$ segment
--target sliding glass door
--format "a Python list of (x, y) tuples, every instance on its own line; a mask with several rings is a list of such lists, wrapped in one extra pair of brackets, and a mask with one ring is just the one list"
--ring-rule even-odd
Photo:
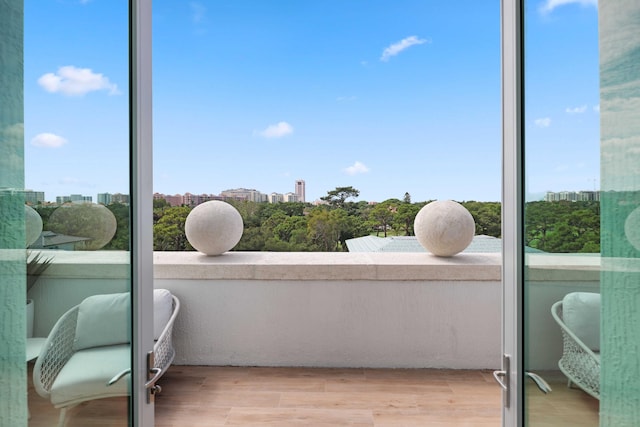
[(556, 426), (634, 426), (640, 424), (640, 359), (638, 355), (640, 320), (640, 243), (640, 196), (640, 128), (638, 120), (640, 113), (640, 5), (633, 1), (615, 0), (607, 1), (503, 1), (504, 197), (504, 345), (505, 361), (500, 375), (509, 379), (505, 398), (504, 425)]
[(153, 347), (152, 291), (150, 79), (150, 1), (128, 2), (24, 2), (0, 2), (0, 250), (1, 298), (0, 393), (0, 425), (22, 426), (153, 425), (153, 404), (148, 404), (144, 385), (147, 381), (146, 355)]

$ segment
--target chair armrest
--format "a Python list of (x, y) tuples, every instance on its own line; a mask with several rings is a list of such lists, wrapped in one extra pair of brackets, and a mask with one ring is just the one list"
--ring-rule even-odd
[(155, 367), (160, 368), (162, 374), (169, 368), (175, 356), (175, 350), (173, 346), (172, 337), (174, 323), (180, 309), (180, 301), (176, 296), (172, 296), (172, 314), (159, 337), (154, 346)]
[(578, 347), (580, 351), (585, 353), (599, 363), (598, 358), (593, 350), (592, 350), (586, 345), (567, 327), (562, 318), (562, 301), (558, 301), (552, 305), (551, 313), (556, 323), (560, 326), (563, 337), (564, 347), (565, 351), (569, 348), (573, 348)]
[(48, 399), (50, 393), (51, 387), (62, 368), (74, 353), (73, 346), (75, 335), (78, 312), (78, 306), (75, 306), (62, 315), (55, 325), (47, 338), (35, 363), (33, 374), (33, 379), (35, 388), (39, 395)]

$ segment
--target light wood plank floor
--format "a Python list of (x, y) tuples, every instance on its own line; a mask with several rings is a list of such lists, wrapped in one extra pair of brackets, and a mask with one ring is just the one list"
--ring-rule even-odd
[(599, 427), (599, 401), (581, 390), (567, 387), (567, 379), (561, 372), (557, 371), (538, 372), (550, 385), (553, 389), (552, 393), (546, 395), (539, 392), (532, 380), (526, 385), (525, 394), (525, 402), (528, 425), (535, 427), (569, 427), (573, 426), (580, 427)]
[[(274, 368), (253, 368), (180, 366), (173, 365), (161, 380), (163, 390), (156, 400), (156, 427), (278, 426), (375, 426), (467, 426), (480, 427), (501, 425), (501, 392), (489, 371), (374, 369)], [(532, 409), (543, 413), (545, 422), (551, 420), (556, 424), (538, 424), (542, 426), (568, 426), (567, 420), (576, 419), (564, 409), (581, 412), (591, 411), (597, 423), (597, 401), (577, 390), (566, 390), (566, 384), (553, 383), (554, 393), (546, 396), (531, 390), (529, 403)], [(83, 404), (70, 411), (67, 427), (119, 427), (127, 425), (127, 398), (97, 400)], [(29, 425), (33, 427), (55, 426), (58, 413), (30, 387), (30, 407), (32, 416)], [(573, 399), (577, 396), (582, 403), (576, 405)], [(581, 426), (589, 425), (583, 417)]]

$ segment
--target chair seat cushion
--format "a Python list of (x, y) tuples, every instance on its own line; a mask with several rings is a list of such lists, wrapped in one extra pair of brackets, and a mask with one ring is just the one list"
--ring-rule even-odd
[(93, 399), (118, 396), (125, 396), (129, 394), (130, 382), (127, 377), (120, 380), (111, 386), (107, 386), (107, 382), (117, 374), (130, 367), (131, 356), (129, 344), (91, 348), (79, 351), (74, 354), (61, 370), (51, 388), (51, 403), (58, 407)]
[(158, 340), (160, 336), (170, 319), (173, 309), (173, 305), (172, 294), (167, 289), (154, 289), (154, 340)]
[(79, 304), (75, 339), (73, 345), (75, 351), (93, 347), (114, 345), (130, 343), (131, 319), (131, 298), (129, 292), (125, 293), (91, 295)]
[(580, 292), (574, 292), (566, 295), (563, 299), (563, 319), (567, 327), (588, 347), (593, 351), (600, 351), (600, 307), (601, 303), (600, 294), (596, 293)]

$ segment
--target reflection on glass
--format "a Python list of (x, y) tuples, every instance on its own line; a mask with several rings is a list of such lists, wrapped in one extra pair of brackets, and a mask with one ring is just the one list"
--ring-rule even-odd
[(640, 127), (638, 120), (640, 106), (640, 3), (624, 1), (601, 2), (601, 38), (602, 160), (602, 266), (601, 280), (602, 300), (602, 315), (601, 426), (634, 426), (640, 424), (640, 359), (640, 333), (640, 262), (640, 247), (638, 238), (640, 226)]
[[(66, 419), (69, 425), (93, 425), (96, 419), (118, 426), (129, 424), (129, 375), (109, 387), (108, 380), (130, 366), (131, 308), (130, 299), (129, 184), (130, 180), (129, 137), (129, 1), (24, 2), (24, 182), (22, 186), (27, 254), (27, 295), (30, 305), (32, 331), (27, 341), (29, 426), (54, 426), (59, 419)], [(107, 416), (94, 399), (109, 398)]]
[(574, 2), (526, 1), (524, 54), (525, 200), (524, 236), (525, 252), (525, 370), (537, 373), (551, 385), (553, 392), (542, 394), (531, 380), (525, 383), (526, 425), (572, 425), (597, 426), (599, 422), (599, 408), (600, 300), (601, 200), (600, 183), (600, 112), (598, 30), (598, 8), (596, 2)]

